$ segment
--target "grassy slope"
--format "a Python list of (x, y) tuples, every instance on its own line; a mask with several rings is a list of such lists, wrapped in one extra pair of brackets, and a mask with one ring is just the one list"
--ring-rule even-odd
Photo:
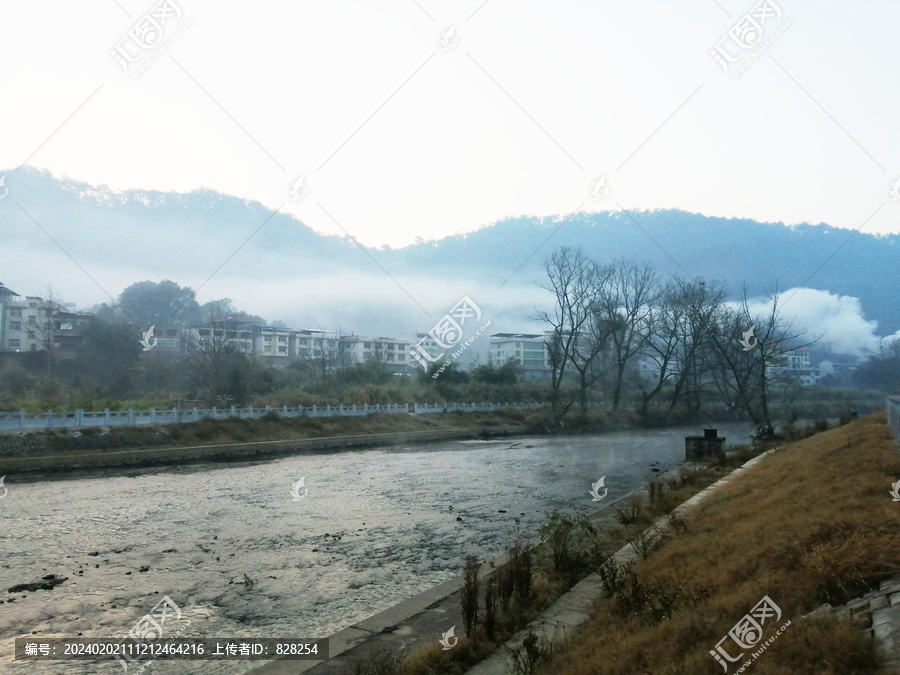
[[(888, 491), (900, 475), (900, 458), (881, 413), (783, 447), (718, 491), (687, 518), (687, 532), (676, 534), (634, 569), (638, 585), (627, 585), (620, 597), (600, 603), (592, 619), (571, 636), (567, 649), (539, 671), (546, 674), (605, 675), (723, 673), (708, 651), (766, 594), (783, 610), (782, 618), (771, 633), (789, 618), (793, 623), (750, 667), (754, 673), (809, 673), (838, 675), (879, 672), (872, 641), (851, 624), (819, 620), (798, 621), (799, 617), (824, 603), (843, 604), (900, 570), (900, 503), (892, 502)], [(669, 606), (674, 608), (668, 619), (653, 620), (651, 611)], [(771, 636), (768, 623), (763, 639)], [(740, 662), (729, 667), (734, 673)]]

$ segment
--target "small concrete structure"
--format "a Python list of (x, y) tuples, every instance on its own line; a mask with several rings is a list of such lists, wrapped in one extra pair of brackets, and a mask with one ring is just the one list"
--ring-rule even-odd
[(691, 436), (685, 437), (685, 461), (702, 461), (707, 460), (713, 457), (725, 458), (724, 446), (726, 438), (717, 436), (717, 429), (712, 428), (710, 429), (704, 429), (704, 436)]

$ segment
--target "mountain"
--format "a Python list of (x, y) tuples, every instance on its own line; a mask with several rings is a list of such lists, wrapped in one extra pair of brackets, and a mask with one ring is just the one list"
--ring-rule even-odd
[(400, 336), (428, 329), (465, 294), (476, 301), (492, 323), (490, 332), (542, 329), (532, 319), (536, 307), (548, 307), (550, 295), (536, 286), (544, 280), (543, 261), (556, 246), (579, 246), (601, 262), (620, 257), (650, 262), (662, 273), (725, 281), (736, 300), (745, 281), (751, 296), (801, 285), (859, 299), (865, 319), (878, 321), (877, 334), (886, 335), (900, 330), (900, 307), (895, 294), (900, 278), (900, 235), (879, 236), (821, 225), (787, 225), (734, 218), (726, 219), (673, 210), (583, 213), (552, 217), (511, 217), (471, 232), (399, 248), (361, 249), (348, 238), (320, 235), (290, 215), (274, 214), (261, 204), (203, 189), (185, 194), (137, 190), (118, 192), (25, 167), (4, 172), (10, 193), (0, 204), (0, 281), (21, 293), (42, 293), (50, 282), (61, 296), (84, 308), (118, 295), (124, 287), (136, 281), (169, 279), (196, 288), (201, 301), (230, 296), (241, 309), (299, 327), (321, 327)]

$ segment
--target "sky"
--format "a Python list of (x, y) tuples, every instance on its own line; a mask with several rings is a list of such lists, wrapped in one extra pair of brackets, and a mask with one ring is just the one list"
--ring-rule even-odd
[[(495, 0), (354, 2), (347, 0), (278, 2), (99, 0), (89, 6), (72, 2), (7, 3), (0, 26), (0, 174), (27, 165), (109, 188), (184, 191), (207, 187), (292, 214), (318, 232), (352, 236), (368, 246), (399, 246), (477, 229), (506, 216), (563, 214), (581, 210), (677, 208), (710, 215), (789, 223), (820, 223), (872, 233), (900, 232), (900, 201), (889, 192), (900, 175), (900, 90), (895, 85), (900, 3), (876, 0), (850, 4), (827, 0), (779, 0), (760, 4), (741, 0), (561, 2)], [(140, 31), (147, 13), (160, 19), (162, 40), (144, 51), (136, 39), (154, 42), (154, 33)], [(715, 59), (716, 49), (732, 58), (760, 53), (744, 71)], [(124, 58), (159, 53), (145, 70)], [(755, 18), (763, 39), (757, 40), (747, 14)]]

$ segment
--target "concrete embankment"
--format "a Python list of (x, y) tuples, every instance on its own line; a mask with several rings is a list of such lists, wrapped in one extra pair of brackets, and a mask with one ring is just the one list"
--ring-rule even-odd
[(261, 459), (320, 450), (338, 451), (362, 447), (407, 445), (454, 440), (499, 437), (528, 433), (527, 427), (509, 426), (468, 429), (458, 429), (325, 437), (302, 439), (202, 446), (150, 448), (100, 452), (68, 452), (60, 454), (40, 454), (12, 457), (0, 457), (0, 476), (73, 470), (91, 468), (132, 467), (177, 464), (204, 461), (239, 461), (251, 459)]
[[(312, 661), (279, 659), (248, 671), (245, 675), (298, 675), (303, 672), (312, 675), (342, 675), (353, 672), (353, 662), (381, 646), (397, 652), (409, 653), (430, 644), (436, 644), (444, 632), (454, 625), (458, 633), (462, 632), (459, 592), (463, 585), (463, 574), (329, 636), (329, 659), (325, 661)], [(646, 494), (646, 487), (641, 487), (607, 503), (587, 516), (594, 526), (601, 529), (615, 525), (615, 505), (642, 493)], [(485, 562), (485, 573), (504, 565), (508, 560), (508, 554)], [(675, 468), (663, 476), (674, 477), (680, 469)], [(529, 542), (537, 546), (541, 541), (536, 538)]]
[[(436, 643), (444, 632), (454, 625), (459, 629), (462, 625), (459, 592), (463, 585), (463, 575), (459, 576), (329, 636), (329, 659), (325, 661), (276, 660), (249, 671), (245, 675), (339, 675), (352, 672), (353, 662), (381, 646), (396, 652), (409, 653), (427, 645)], [(598, 574), (591, 574), (558, 599), (554, 604), (506, 643), (508, 647), (519, 646), (529, 631), (545, 635), (549, 633), (557, 639), (587, 620), (593, 606), (603, 595), (602, 584)], [(644, 486), (606, 504), (587, 516), (598, 530), (616, 525), (614, 505), (637, 496), (646, 501), (648, 489)], [(768, 452), (747, 462), (675, 509), (676, 514), (683, 514), (705, 500), (719, 488), (764, 458)], [(505, 675), (510, 671), (510, 659), (507, 651), (501, 648), (470, 671), (474, 675)], [(669, 528), (668, 517), (661, 519), (644, 533), (644, 537), (657, 537)], [(634, 559), (637, 555), (629, 543), (613, 556), (621, 563)], [(673, 479), (692, 464), (685, 464), (661, 475), (662, 480)], [(486, 563), (485, 570), (489, 571), (507, 563), (505, 555)], [(540, 539), (530, 542), (536, 546)]]

